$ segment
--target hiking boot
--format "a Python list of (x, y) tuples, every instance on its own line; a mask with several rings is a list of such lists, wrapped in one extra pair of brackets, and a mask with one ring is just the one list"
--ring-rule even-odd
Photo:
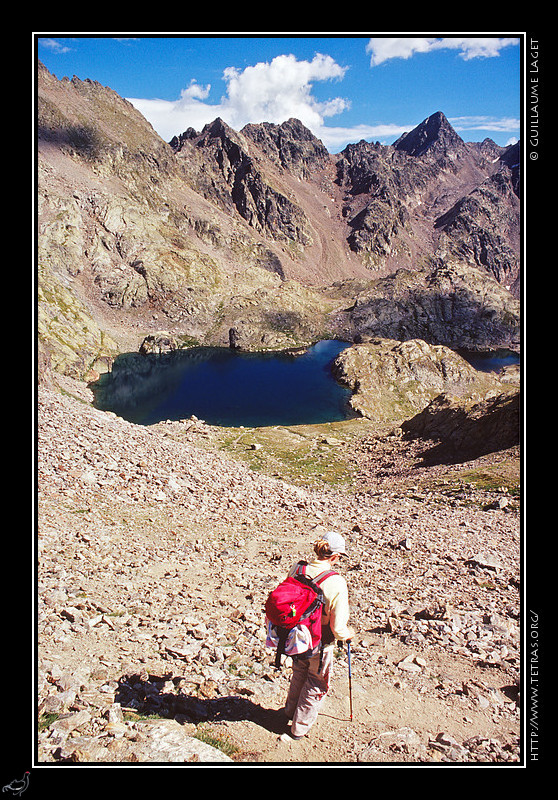
[(280, 740), (284, 742), (289, 743), (293, 741), (297, 741), (305, 737), (303, 736), (305, 735), (301, 735), (297, 736), (290, 733), (285, 733), (280, 736)]

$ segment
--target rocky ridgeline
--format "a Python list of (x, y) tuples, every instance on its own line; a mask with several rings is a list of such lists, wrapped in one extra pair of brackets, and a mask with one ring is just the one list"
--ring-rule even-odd
[[(343, 493), (327, 488), (310, 491), (254, 472), (210, 447), (214, 431), (198, 419), (143, 428), (92, 408), (85, 385), (59, 377), (38, 389), (38, 659), (39, 761), (56, 763), (177, 761), (286, 762), (513, 762), (519, 759), (519, 525), (517, 503), (500, 492), (451, 496), (415, 485), (405, 490), (394, 481), (380, 490)], [(339, 651), (332, 693), (312, 735), (294, 746), (281, 742), (281, 708), (288, 682), (288, 665), (276, 673), (264, 641), (263, 606), (268, 592), (297, 558), (309, 556), (312, 542), (322, 526), (333, 526), (346, 536), (351, 557), (344, 571), (349, 584), (356, 636), (352, 652), (354, 722), (348, 720), (346, 653)]]

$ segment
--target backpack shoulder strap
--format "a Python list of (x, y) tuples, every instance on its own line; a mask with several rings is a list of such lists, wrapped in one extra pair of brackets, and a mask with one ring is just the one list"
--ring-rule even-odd
[(298, 577), (301, 576), (305, 582), (312, 584), (319, 588), (320, 584), (327, 578), (333, 575), (339, 574), (333, 570), (327, 570), (319, 574), (313, 579), (306, 575), (307, 561), (300, 561), (297, 565), (297, 567), (294, 573), (294, 577)]
[(333, 575), (337, 575), (338, 573), (336, 571), (330, 570), (329, 571), (325, 571), (321, 573), (313, 579), (314, 583), (318, 584), (319, 585), (327, 578)]
[[(327, 570), (323, 572), (318, 574), (315, 578), (311, 579), (313, 583), (319, 585), (328, 577), (332, 575), (337, 575), (338, 573), (333, 570)], [(298, 562), (297, 567), (294, 574), (306, 576), (306, 568), (308, 564), (305, 560)]]

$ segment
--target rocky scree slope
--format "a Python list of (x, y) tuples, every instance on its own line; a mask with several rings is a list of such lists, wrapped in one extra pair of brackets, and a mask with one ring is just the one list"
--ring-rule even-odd
[(237, 133), (219, 118), (199, 132), (189, 129), (166, 144), (127, 101), (94, 81), (54, 77), (39, 63), (37, 113), (38, 323), (40, 360), (69, 375), (82, 378), (92, 368), (105, 372), (116, 354), (137, 350), (146, 335), (165, 329), (183, 345), (195, 342), (228, 346), (231, 328), (237, 345), (246, 349), (278, 349), (334, 336), (351, 340), (361, 337), (421, 338), (431, 343), (474, 348), (519, 347), (519, 245), (518, 148), (499, 148), (492, 142), (466, 144), (438, 111), (390, 147), (362, 141), (333, 156), (298, 120), (249, 126)]
[[(208, 762), (223, 760), (229, 763), (516, 762), (520, 759), (519, 510), (516, 498), (500, 487), (482, 491), (453, 480), (446, 464), (441, 473), (414, 468), (408, 453), (391, 473), (380, 475), (390, 461), (388, 439), (376, 444), (370, 427), (361, 431), (361, 447), (346, 443), (352, 458), (359, 460), (359, 481), (351, 491), (322, 486), (311, 489), (251, 470), (218, 450), (218, 431), (199, 421), (166, 422), (145, 429), (93, 408), (86, 385), (56, 374), (38, 390), (37, 675), (39, 727), (38, 760), (43, 763)], [(351, 592), (352, 618), (357, 631), (352, 650), (354, 721), (349, 720), (346, 652), (337, 652), (333, 690), (311, 735), (295, 745), (280, 740), (285, 725), (280, 713), (289, 679), (288, 664), (277, 674), (265, 642), (263, 608), (268, 591), (282, 578), (294, 560), (308, 556), (318, 532), (332, 526), (346, 537), (351, 557), (344, 570)], [(477, 466), (491, 470), (515, 455), (502, 450)]]

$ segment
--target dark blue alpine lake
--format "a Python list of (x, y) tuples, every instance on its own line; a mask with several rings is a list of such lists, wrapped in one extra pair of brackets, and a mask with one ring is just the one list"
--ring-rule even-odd
[(320, 341), (305, 351), (294, 354), (290, 352), (251, 353), (225, 348), (198, 347), (159, 356), (155, 355), (126, 354), (115, 359), (111, 373), (102, 376), (93, 388), (96, 407), (108, 411), (137, 424), (150, 425), (167, 419), (178, 420), (194, 415), (212, 425), (238, 427), (313, 424), (342, 420), (355, 416), (348, 403), (351, 392), (334, 379), (331, 369), (332, 361), (349, 344), (334, 340)]
[[(324, 340), (302, 352), (266, 352), (251, 353), (225, 348), (196, 347), (163, 355), (124, 354), (116, 358), (111, 372), (103, 375), (93, 387), (95, 406), (137, 424), (150, 425), (167, 419), (174, 420), (185, 419), (194, 415), (212, 425), (232, 427), (260, 427), (278, 425), (316, 424), (343, 420), (356, 416), (348, 403), (352, 392), (335, 380), (331, 370), (332, 362), (350, 344), (335, 340)], [(496, 371), (509, 364), (519, 363), (519, 356), (509, 351), (497, 351), (490, 353), (460, 352), (479, 371)]]

